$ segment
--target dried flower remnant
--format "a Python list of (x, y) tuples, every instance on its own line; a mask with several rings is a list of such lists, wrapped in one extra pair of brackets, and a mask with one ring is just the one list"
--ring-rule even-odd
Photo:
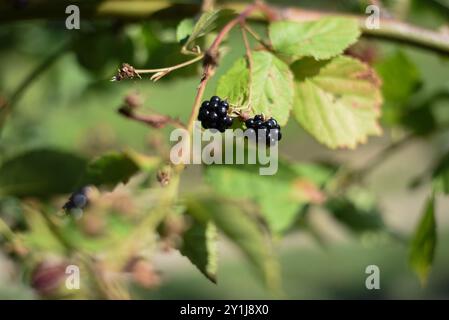
[(67, 266), (67, 263), (52, 261), (44, 261), (37, 265), (33, 271), (31, 277), (31, 286), (42, 296), (51, 296), (56, 294), (64, 282), (65, 276), (65, 270)]
[(113, 81), (120, 81), (126, 79), (132, 79), (136, 77), (141, 78), (139, 74), (136, 71), (134, 67), (126, 63), (123, 63), (120, 69), (118, 69), (118, 71), (116, 75), (110, 80)]

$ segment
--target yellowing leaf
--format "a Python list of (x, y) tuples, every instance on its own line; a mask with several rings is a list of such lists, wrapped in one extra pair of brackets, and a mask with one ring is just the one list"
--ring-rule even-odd
[(355, 148), (358, 143), (365, 143), (369, 135), (380, 135), (382, 131), (378, 121), (381, 114), (381, 108), (382, 98), (380, 90), (380, 81), (376, 73), (367, 65), (355, 59), (342, 56), (329, 61), (318, 62), (311, 59), (304, 59), (292, 65), (296, 78), (296, 93), (294, 107), (295, 118), (304, 128), (320, 142), (333, 149), (340, 147)]

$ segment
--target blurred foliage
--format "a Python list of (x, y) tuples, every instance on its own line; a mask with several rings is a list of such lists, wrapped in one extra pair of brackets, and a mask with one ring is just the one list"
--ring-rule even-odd
[(57, 194), (64, 194), (72, 191), (78, 181), (80, 174), (83, 170), (86, 164), (85, 160), (73, 154), (49, 150), (34, 150), (30, 152), (5, 161), (0, 168), (0, 195), (5, 196), (14, 196), (19, 197), (23, 196), (32, 197), (48, 197)]
[(418, 274), (423, 285), (426, 284), (432, 263), (434, 258), (434, 254), (437, 243), (435, 211), (435, 199), (433, 195), (428, 201), (425, 207), (423, 216), (418, 226), (412, 239), (410, 257), (410, 265)]

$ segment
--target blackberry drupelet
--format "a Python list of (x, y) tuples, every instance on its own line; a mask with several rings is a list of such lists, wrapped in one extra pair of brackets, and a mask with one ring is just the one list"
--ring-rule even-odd
[(205, 129), (216, 129), (222, 132), (231, 127), (233, 123), (233, 119), (227, 114), (229, 109), (229, 105), (227, 101), (222, 100), (216, 96), (212, 96), (209, 101), (205, 101), (203, 102), (199, 111), (198, 120), (201, 121), (202, 127)]

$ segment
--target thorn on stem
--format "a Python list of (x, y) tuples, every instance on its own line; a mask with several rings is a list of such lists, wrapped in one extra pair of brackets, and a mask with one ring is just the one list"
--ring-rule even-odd
[(216, 67), (218, 64), (219, 57), (219, 53), (218, 51), (210, 52), (212, 51), (207, 51), (204, 56), (203, 62), (203, 66), (209, 66)]

